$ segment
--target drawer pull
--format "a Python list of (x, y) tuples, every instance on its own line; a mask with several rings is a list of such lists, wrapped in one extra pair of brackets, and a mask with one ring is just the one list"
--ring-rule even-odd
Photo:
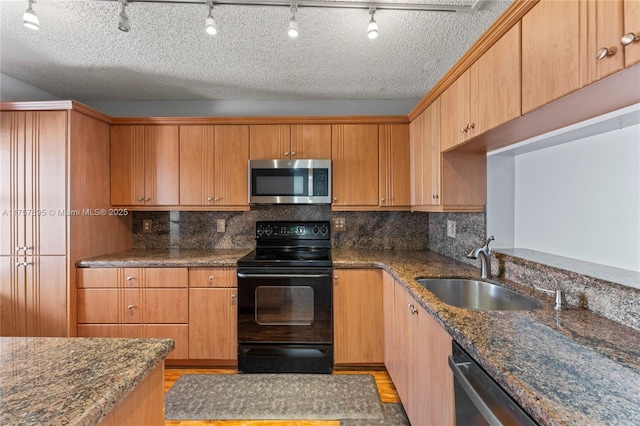
[(131, 305), (131, 304), (127, 306), (127, 309), (130, 310), (134, 309), (134, 305)]
[(215, 277), (213, 276), (209, 276), (208, 279), (209, 281), (213, 281)]

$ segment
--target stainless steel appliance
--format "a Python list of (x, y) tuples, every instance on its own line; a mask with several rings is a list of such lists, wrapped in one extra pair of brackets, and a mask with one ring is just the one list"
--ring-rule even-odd
[(331, 159), (285, 160), (273, 159), (275, 160), (249, 160), (249, 204), (331, 204)]
[(456, 426), (476, 426), (489, 425), (493, 426), (508, 425), (538, 425), (457, 343), (453, 342), (452, 356), (449, 357), (449, 364), (454, 374), (455, 409), (456, 415)]
[(275, 372), (328, 373), (332, 372), (333, 356), (332, 292), (332, 271), (330, 249), (330, 222), (307, 222), (273, 221), (256, 223), (256, 250), (238, 260), (238, 366), (239, 372)]

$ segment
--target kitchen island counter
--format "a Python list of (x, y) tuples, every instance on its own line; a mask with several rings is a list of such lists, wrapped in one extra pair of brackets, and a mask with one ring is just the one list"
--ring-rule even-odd
[(147, 378), (154, 372), (162, 370), (164, 359), (174, 348), (174, 341), (167, 339), (48, 338), (31, 337), (0, 337), (0, 425), (37, 425), (44, 424), (89, 425), (96, 424), (106, 416)]

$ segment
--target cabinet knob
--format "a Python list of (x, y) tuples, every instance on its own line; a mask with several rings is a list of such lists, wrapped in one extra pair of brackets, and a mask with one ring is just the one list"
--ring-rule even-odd
[(338, 280), (339, 278), (339, 276), (338, 275), (334, 275), (333, 279), (334, 277), (334, 280)]
[(334, 202), (337, 202), (338, 200), (337, 196), (336, 198), (335, 196), (333, 199)]
[(147, 198), (144, 198), (145, 203), (146, 202), (150, 201), (150, 197), (145, 197)]
[(287, 151), (285, 152), (284, 153), (284, 157), (288, 157), (289, 156), (289, 152)]
[(439, 198), (439, 195), (437, 194), (433, 194), (432, 197), (435, 201), (436, 200)]
[(134, 309), (134, 305), (131, 305), (131, 304), (127, 306), (127, 309), (130, 310)]
[(236, 294), (231, 294), (231, 299), (235, 299), (236, 298)]
[(294, 156), (296, 156), (296, 152), (294, 151), (292, 151), (291, 154), (292, 158)]
[(214, 201), (218, 201), (221, 199), (218, 197), (214, 197)]
[(209, 202), (213, 200), (213, 197), (209, 197), (208, 196), (207, 201), (209, 201)]
[(468, 131), (475, 128), (475, 124), (473, 123), (468, 123), (466, 127), (467, 131)]
[(21, 266), (25, 266), (25, 267), (33, 264), (33, 262), (28, 262), (24, 261), (26, 262), (16, 262), (16, 266), (18, 267)]
[(209, 276), (208, 279), (209, 281), (213, 281), (215, 277), (213, 276)]
[(143, 201), (143, 197), (137, 197), (137, 201)]
[(381, 198), (380, 200), (382, 204), (383, 203), (385, 202), (385, 198)]
[(465, 133), (467, 132), (467, 129), (464, 127), (460, 129), (460, 133), (464, 134)]
[(127, 276), (126, 279), (128, 281), (132, 281), (134, 278), (131, 276)]
[(22, 251), (26, 251), (31, 250), (34, 248), (30, 246), (17, 246), (16, 249), (17, 252)]
[(637, 35), (631, 32), (626, 34), (621, 38), (620, 43), (624, 46), (630, 45), (631, 43), (638, 42), (640, 41), (640, 34)]
[(604, 47), (604, 48), (599, 49), (596, 54), (596, 58), (597, 60), (601, 60), (607, 57), (609, 57), (613, 56), (616, 52), (616, 51), (615, 47), (609, 48)]

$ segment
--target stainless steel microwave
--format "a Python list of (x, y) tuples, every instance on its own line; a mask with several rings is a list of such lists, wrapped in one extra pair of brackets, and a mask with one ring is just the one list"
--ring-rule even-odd
[(331, 159), (284, 160), (275, 159), (273, 160), (249, 160), (249, 204), (331, 204)]

